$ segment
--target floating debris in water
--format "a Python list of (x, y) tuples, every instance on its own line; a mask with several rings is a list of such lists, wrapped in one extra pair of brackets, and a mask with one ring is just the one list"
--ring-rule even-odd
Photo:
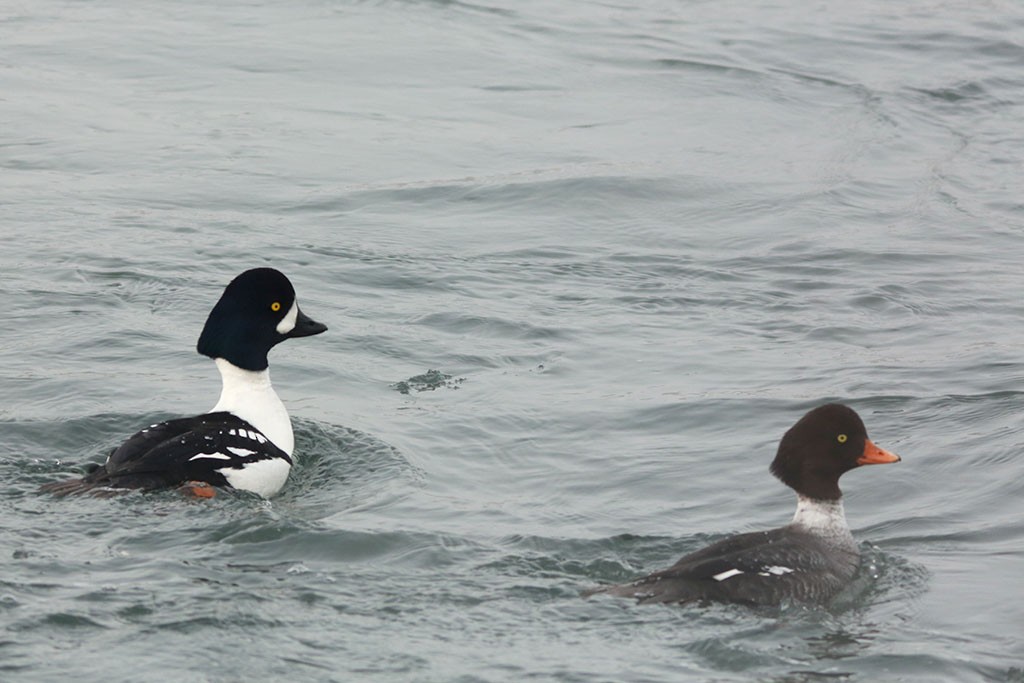
[(451, 375), (440, 372), (441, 371), (431, 369), (425, 373), (410, 378), (406, 380), (395, 383), (390, 386), (403, 394), (408, 394), (414, 391), (420, 392), (429, 390), (431, 391), (441, 388), (445, 388), (458, 389), (460, 384), (464, 382), (466, 378), (455, 378)]

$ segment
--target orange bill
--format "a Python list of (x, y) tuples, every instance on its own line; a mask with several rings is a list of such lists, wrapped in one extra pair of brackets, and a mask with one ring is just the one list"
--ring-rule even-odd
[(856, 462), (859, 465), (884, 464), (898, 462), (902, 459), (898, 455), (881, 448), (876, 445), (869, 439), (865, 439), (865, 444), (863, 452)]

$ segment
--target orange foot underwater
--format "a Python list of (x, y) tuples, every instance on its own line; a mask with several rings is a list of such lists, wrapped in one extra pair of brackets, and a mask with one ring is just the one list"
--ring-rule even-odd
[(206, 482), (198, 481), (189, 481), (181, 485), (178, 490), (182, 492), (185, 496), (196, 498), (213, 498), (216, 494), (216, 490), (213, 486)]

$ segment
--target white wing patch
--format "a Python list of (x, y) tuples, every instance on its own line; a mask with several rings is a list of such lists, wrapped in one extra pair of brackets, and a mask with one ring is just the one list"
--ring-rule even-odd
[(795, 570), (791, 568), (783, 566), (770, 566), (759, 572), (758, 575), (767, 577), (772, 575), (779, 576), (794, 572)]
[(243, 457), (253, 455), (257, 452), (252, 450), (228, 446), (225, 448), (232, 453), (239, 456)]
[(713, 579), (720, 582), (737, 575), (745, 573), (741, 570), (733, 568), (712, 576)]
[(227, 433), (230, 435), (248, 439), (259, 442), (261, 444), (267, 443), (268, 439), (258, 432), (241, 429), (232, 429)]
[(201, 453), (189, 458), (189, 461), (193, 461), (199, 459), (231, 460), (231, 456), (220, 453)]
[[(766, 577), (775, 576), (780, 576), (794, 572), (795, 570), (789, 567), (774, 565), (773, 566), (763, 567), (762, 570), (757, 572), (758, 576)], [(711, 578), (720, 582), (741, 574), (745, 573), (744, 571), (734, 568), (713, 575)]]

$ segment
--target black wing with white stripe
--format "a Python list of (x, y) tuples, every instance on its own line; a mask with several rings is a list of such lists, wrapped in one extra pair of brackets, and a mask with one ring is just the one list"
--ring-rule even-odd
[(144, 489), (148, 490), (173, 486), (189, 481), (202, 481), (217, 486), (229, 485), (221, 470), (227, 468), (242, 468), (257, 461), (278, 458), (291, 464), (291, 458), (248, 422), (228, 412), (216, 412), (193, 417), (171, 420), (150, 426), (133, 435), (111, 454), (105, 463), (81, 479), (49, 485), (46, 489), (56, 493), (70, 493), (96, 487)]

